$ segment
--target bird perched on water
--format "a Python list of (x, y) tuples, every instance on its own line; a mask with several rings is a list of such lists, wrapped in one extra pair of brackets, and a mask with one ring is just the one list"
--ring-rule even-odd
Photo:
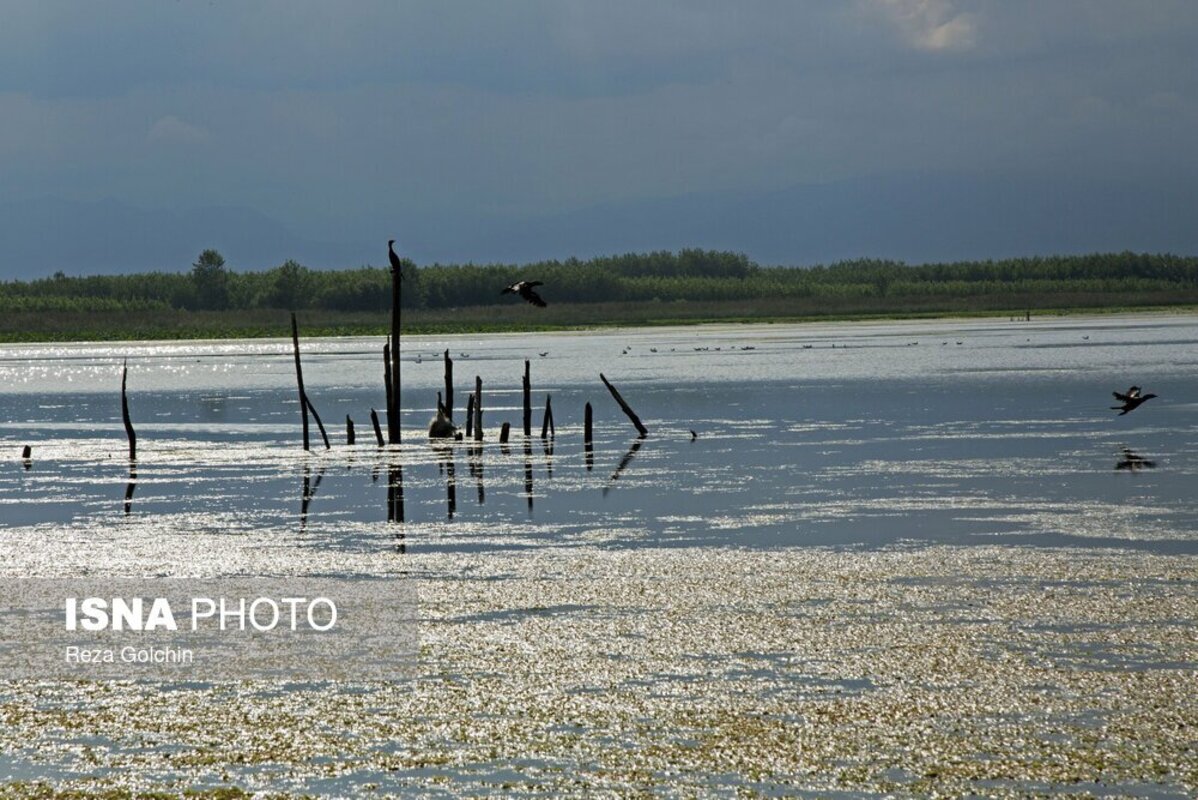
[(547, 303), (535, 292), (533, 287), (541, 286), (543, 283), (539, 281), (520, 281), (502, 289), (501, 294), (516, 294), (533, 305), (539, 307), (546, 307)]
[(1126, 394), (1117, 392), (1113, 392), (1114, 397), (1124, 405), (1120, 406), (1112, 406), (1111, 410), (1120, 410), (1120, 415), (1124, 415), (1135, 409), (1148, 400), (1158, 396), (1151, 393), (1142, 395), (1140, 386), (1131, 386)]
[(388, 241), (389, 258), (391, 269), (402, 277), (401, 262), (399, 258), (392, 248), (396, 240), (393, 239)]

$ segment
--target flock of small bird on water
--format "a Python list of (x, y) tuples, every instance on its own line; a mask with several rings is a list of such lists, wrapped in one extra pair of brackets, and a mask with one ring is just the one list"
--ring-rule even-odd
[[(1117, 416), (1122, 416), (1134, 410), (1147, 401), (1158, 396), (1152, 393), (1143, 393), (1141, 387), (1132, 385), (1125, 394), (1114, 390), (1113, 395), (1121, 404), (1109, 407), (1120, 412)], [(521, 280), (503, 288), (500, 295), (514, 294), (536, 307), (545, 308), (548, 304), (534, 289), (544, 285), (542, 281), (533, 281)], [(399, 274), (401, 263), (393, 248), (394, 240), (389, 240), (388, 245), (391, 268)], [(694, 347), (695, 352), (720, 351), (721, 347)], [(743, 346), (738, 349), (743, 351), (754, 350), (754, 346)], [(627, 347), (620, 353), (625, 356), (632, 347)], [(540, 352), (539, 357), (547, 357), (549, 352)], [(918, 345), (918, 341), (908, 342), (909, 346)], [(959, 346), (964, 343), (960, 340), (955, 340), (955, 344)], [(470, 354), (460, 353), (461, 357), (468, 358)], [(803, 349), (810, 349), (812, 345), (803, 345)], [(657, 348), (649, 348), (651, 352), (657, 353)], [(419, 354), (416, 363), (421, 363)], [(691, 430), (692, 440), (696, 435)], [(1081, 338), (1088, 340), (1088, 335)], [(942, 345), (949, 344), (945, 340)]]

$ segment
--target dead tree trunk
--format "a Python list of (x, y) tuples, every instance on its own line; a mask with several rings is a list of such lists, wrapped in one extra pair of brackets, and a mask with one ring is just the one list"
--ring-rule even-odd
[(378, 447), (384, 447), (385, 443), (376, 409), (371, 408), (370, 416)]
[(294, 358), (296, 368), (298, 393), (302, 417), (303, 447), (306, 451), (310, 449), (308, 412), (312, 414), (316, 421), (323, 439), (326, 449), (330, 448), (328, 438), (323, 425), (314, 407), (306, 394), (303, 381), (302, 369), (298, 337), (298, 329), (295, 312), (291, 312), (291, 321)]
[(400, 285), (401, 277), (400, 270), (392, 268), (392, 304), (390, 342), (390, 403), (388, 409), (388, 437), (391, 444), (401, 444), (400, 411), (401, 407), (400, 354)]
[(137, 439), (136, 434), (131, 422), (127, 398), (127, 358), (123, 366), (121, 390), (122, 417), (128, 440), (129, 454), (130, 461), (136, 461), (136, 453)]
[(444, 394), (445, 414), (452, 421), (453, 415), (453, 361), (449, 354), (449, 349), (444, 350), (444, 379), (445, 387)]
[(600, 376), (602, 381), (625, 414), (626, 414), (638, 431), (640, 438), (646, 437), (648, 432), (638, 416), (625, 401), (613, 385), (612, 385), (601, 372)]
[(324, 444), (327, 449), (331, 449), (329, 439), (318, 413), (312, 404), (310, 399), (305, 394), (305, 401), (310, 412), (316, 422)]
[(551, 396), (547, 395), (544, 415), (541, 432), (541, 439), (548, 439), (551, 434), (553, 426), (553, 418), (551, 402)]
[(296, 369), (299, 403), (302, 419), (302, 432), (303, 448), (306, 452), (310, 449), (309, 432), (308, 406), (304, 389), (298, 337), (298, 329), (295, 313), (291, 312), (291, 320), (294, 360)]

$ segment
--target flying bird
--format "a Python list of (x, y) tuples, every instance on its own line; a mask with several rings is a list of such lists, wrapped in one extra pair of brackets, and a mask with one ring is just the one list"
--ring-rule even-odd
[(521, 281), (506, 287), (502, 290), (501, 294), (516, 294), (528, 302), (535, 306), (544, 308), (548, 304), (534, 291), (533, 287), (541, 286), (543, 283), (539, 281)]
[(1120, 410), (1120, 415), (1124, 415), (1135, 409), (1148, 400), (1158, 396), (1151, 393), (1142, 395), (1140, 386), (1131, 386), (1125, 395), (1118, 392), (1113, 392), (1114, 397), (1124, 405), (1120, 406), (1112, 406), (1111, 410)]

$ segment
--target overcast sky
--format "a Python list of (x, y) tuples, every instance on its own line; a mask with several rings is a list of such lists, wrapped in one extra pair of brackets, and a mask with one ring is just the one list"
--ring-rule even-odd
[[(138, 208), (184, 212), (209, 205), (253, 209), (312, 239), (337, 242), (401, 239), (420, 257), (489, 260), (489, 253), (454, 250), (473, 224), (536, 219), (591, 208), (714, 193), (749, 194), (898, 174), (1030, 175), (1048, 182), (1088, 177), (1113, 183), (1193, 180), (1198, 146), (1198, 4), (1188, 0), (995, 0), (846, 0), (842, 2), (655, 0), (590, 0), (443, 2), (165, 0), (82, 2), (0, 2), (0, 168), (6, 200), (118, 201)], [(795, 251), (795, 263), (817, 255)]]

